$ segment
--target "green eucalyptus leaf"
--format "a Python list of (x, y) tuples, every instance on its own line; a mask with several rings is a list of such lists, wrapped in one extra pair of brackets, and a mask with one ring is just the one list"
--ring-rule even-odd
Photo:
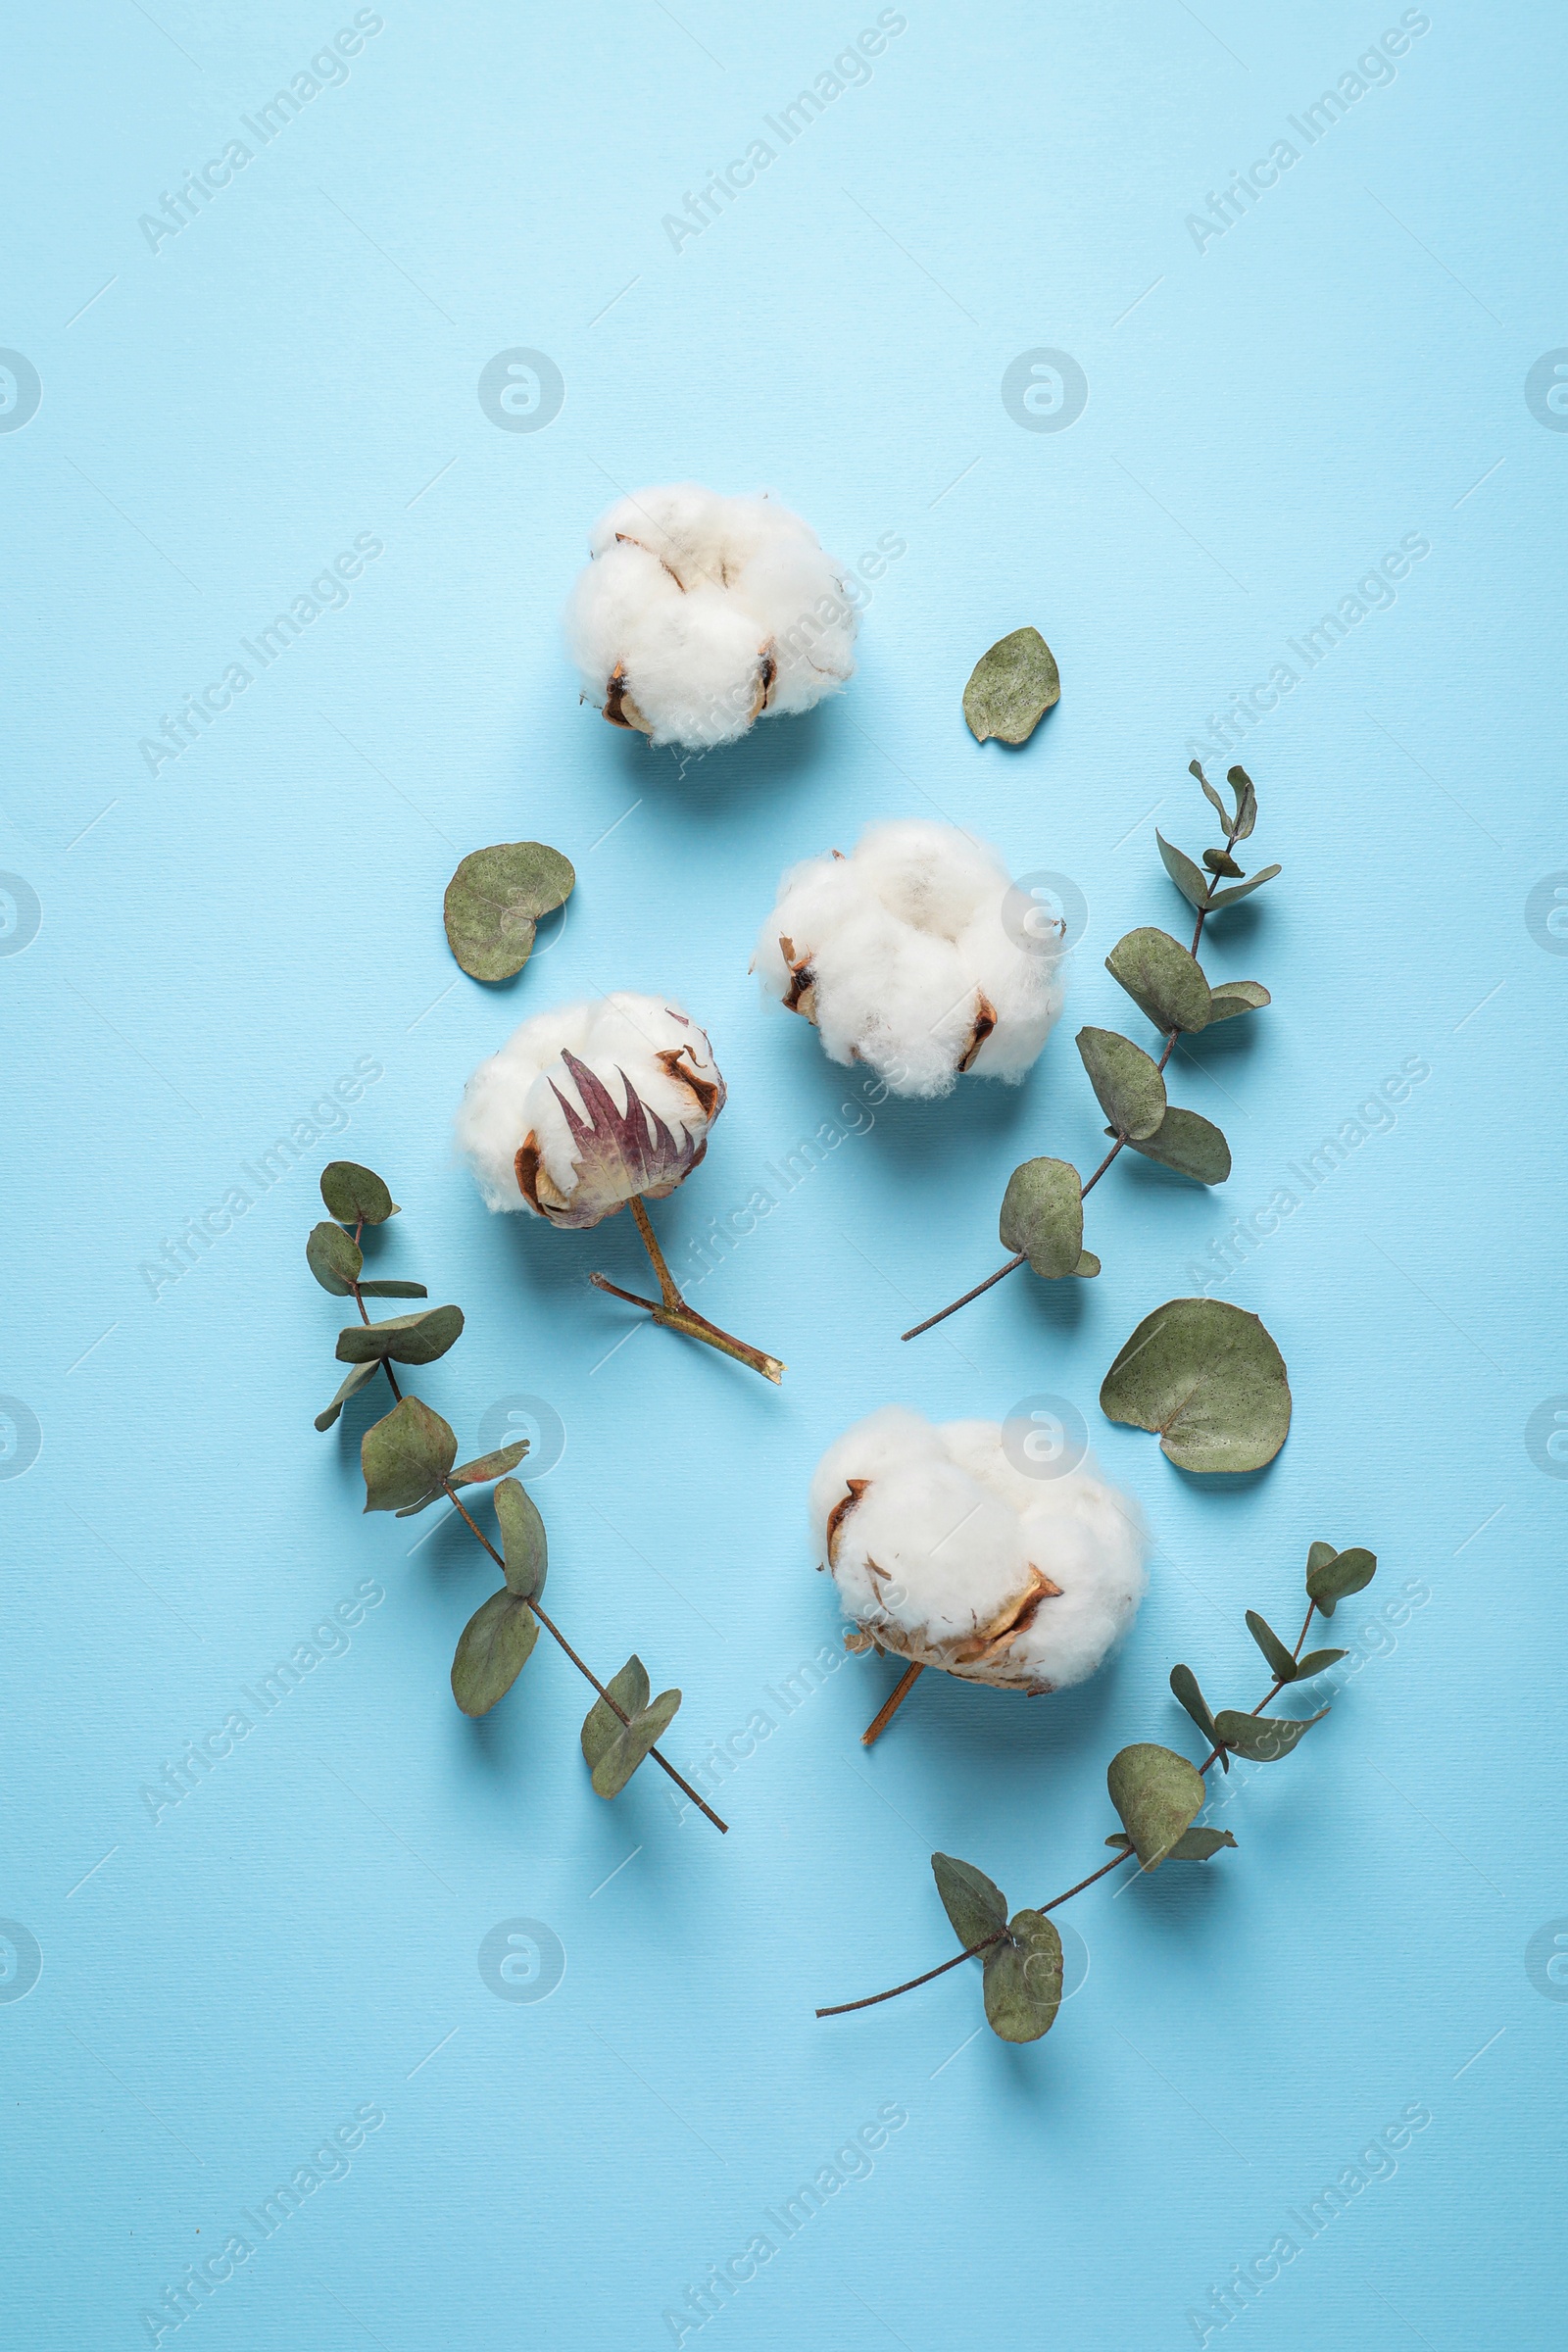
[(1103, 1841), (1106, 1846), (1116, 1848), (1127, 1854), (1131, 1854), (1134, 1850), (1131, 1839), (1124, 1831), (1110, 1834)]
[(1171, 1670), (1169, 1681), (1171, 1691), (1190, 1716), (1211, 1748), (1218, 1748), (1223, 1769), (1228, 1773), (1229, 1763), (1212, 1714), (1192, 1670), (1183, 1663)]
[(373, 1279), (360, 1282), (358, 1286), (361, 1296), (367, 1298), (426, 1298), (428, 1294), (426, 1287), (420, 1283), (399, 1279)]
[(641, 1659), (634, 1653), (607, 1686), (608, 1693), (621, 1711), (619, 1716), (604, 1697), (597, 1698), (584, 1720), (581, 1732), (582, 1752), (591, 1772), (608, 1751), (615, 1738), (624, 1727), (621, 1718), (633, 1719), (649, 1704), (650, 1681)]
[(1296, 1681), (1305, 1681), (1326, 1670), (1349, 1652), (1343, 1648), (1328, 1648), (1311, 1652), (1301, 1659), (1297, 1668)]
[(486, 1714), (511, 1688), (536, 1643), (540, 1624), (527, 1604), (504, 1589), (490, 1596), (468, 1622), (458, 1643), (451, 1674), (453, 1693), (463, 1713), (475, 1718)]
[(1202, 854), (1202, 862), (1213, 875), (1241, 878), (1245, 871), (1225, 850), (1205, 849)]
[(984, 1959), (983, 1993), (986, 2018), (996, 2035), (1014, 2044), (1039, 2040), (1054, 2023), (1060, 2006), (1063, 1972), (1062, 1942), (1054, 1921), (1037, 1909), (1022, 1909), (1009, 1921), (1005, 1939), (988, 1950)]
[[(681, 1704), (681, 1691), (671, 1689), (638, 1711), (624, 1727), (617, 1725), (607, 1745), (591, 1767), (592, 1786), (597, 1793), (609, 1800), (618, 1795), (660, 1740)], [(587, 1742), (585, 1725), (584, 1751), (586, 1756)]]
[(318, 1283), (332, 1296), (350, 1296), (363, 1267), (363, 1251), (340, 1224), (321, 1222), (315, 1226), (308, 1237), (306, 1253), (309, 1267)]
[(315, 1418), (315, 1427), (321, 1433), (331, 1428), (339, 1417), (345, 1403), (375, 1375), (379, 1368), (378, 1362), (370, 1362), (354, 1366), (347, 1375), (327, 1407)]
[(1141, 1140), (1128, 1138), (1133, 1151), (1202, 1184), (1215, 1185), (1227, 1181), (1232, 1165), (1228, 1144), (1221, 1130), (1197, 1113), (1172, 1104), (1156, 1132)]
[(466, 974), (483, 982), (500, 982), (522, 969), (533, 950), (537, 921), (564, 904), (576, 884), (573, 866), (563, 855), (543, 844), (522, 841), (475, 851), (463, 859), (444, 893), (444, 924), (453, 956)]
[[(1371, 1582), (1377, 1567), (1376, 1555), (1362, 1547), (1352, 1547), (1343, 1552), (1334, 1552), (1330, 1546), (1314, 1544), (1309, 1554), (1306, 1587), (1308, 1595), (1325, 1617), (1332, 1617), (1337, 1602), (1363, 1589)], [(1327, 1552), (1327, 1558), (1316, 1556)]]
[(1171, 1848), (1166, 1859), (1173, 1861), (1206, 1861), (1224, 1847), (1236, 1847), (1237, 1841), (1232, 1833), (1205, 1827), (1196, 1826), (1186, 1831)]
[(1205, 909), (1211, 903), (1209, 896), (1212, 885), (1210, 878), (1180, 850), (1163, 839), (1156, 829), (1156, 841), (1162, 861), (1170, 877), (1195, 909)]
[(1246, 1613), (1247, 1626), (1278, 1683), (1289, 1684), (1297, 1679), (1298, 1668), (1289, 1648), (1259, 1613), (1250, 1609)]
[(1208, 1026), (1250, 1010), (1266, 1006), (1271, 1001), (1270, 992), (1259, 983), (1248, 981), (1220, 983), (1211, 990)]
[(1195, 760), (1189, 763), (1189, 771), (1200, 783), (1204, 795), (1220, 818), (1229, 837), (1233, 824), (1233, 816), (1216, 788), (1209, 784), (1200, 762)]
[(1098, 1255), (1086, 1250), (1081, 1254), (1077, 1265), (1073, 1270), (1077, 1278), (1090, 1279), (1099, 1275), (1102, 1270), (1102, 1262)]
[(349, 1161), (333, 1161), (324, 1168), (319, 1181), (322, 1200), (331, 1216), (344, 1225), (377, 1224), (400, 1212), (382, 1179), (368, 1167)]
[(1278, 862), (1257, 871), (1247, 879), (1216, 891), (1209, 903), (1209, 911), (1217, 911), (1246, 898), (1283, 870)]
[(374, 1324), (350, 1326), (340, 1333), (335, 1351), (339, 1361), (356, 1363), (386, 1358), (399, 1363), (427, 1364), (447, 1352), (464, 1329), (464, 1315), (456, 1305), (448, 1305), (393, 1318)]
[(1142, 1870), (1151, 1871), (1164, 1859), (1201, 1807), (1205, 1793), (1204, 1780), (1190, 1760), (1159, 1744), (1138, 1743), (1121, 1749), (1107, 1768), (1107, 1785), (1111, 1800), (1130, 1838)]
[(454, 1486), (486, 1483), (502, 1478), (518, 1464), (529, 1449), (529, 1440), (518, 1440), (502, 1448), (473, 1459), (456, 1468), (451, 1474), (449, 1483)]
[(963, 712), (968, 727), (979, 743), (994, 737), (1013, 745), (1027, 740), (1047, 710), (1059, 700), (1060, 684), (1056, 662), (1046, 641), (1033, 626), (1024, 626), (994, 644), (975, 665), (963, 694)]
[(999, 1232), (1004, 1249), (1026, 1255), (1033, 1271), (1047, 1280), (1077, 1274), (1081, 1260), (1083, 1216), (1080, 1178), (1070, 1163), (1052, 1157), (1038, 1157), (1019, 1164), (1009, 1179), (1001, 1209)]
[(1105, 966), (1157, 1029), (1195, 1032), (1208, 1025), (1211, 991), (1194, 956), (1167, 933), (1147, 925), (1124, 935), (1105, 959)]
[(1221, 1738), (1226, 1745), (1250, 1760), (1257, 1762), (1277, 1760), (1292, 1752), (1309, 1728), (1330, 1711), (1326, 1707), (1312, 1717), (1304, 1719), (1276, 1718), (1223, 1709), (1216, 1719)]
[(1236, 795), (1237, 810), (1234, 825), (1227, 828), (1233, 841), (1249, 838), (1254, 828), (1257, 811), (1256, 794), (1250, 778), (1241, 766), (1235, 764), (1227, 772), (1227, 779)]
[[(547, 1538), (542, 1518), (531, 1496), (520, 1483), (509, 1477), (497, 1487), (493, 1499), (502, 1533), (506, 1580), (511, 1591), (530, 1599), (541, 1593), (546, 1580), (548, 1556)], [(646, 1675), (637, 1705), (647, 1704)], [(627, 1673), (639, 1662), (634, 1658), (622, 1672)]]
[(1166, 1093), (1163, 1078), (1152, 1058), (1132, 1041), (1110, 1030), (1087, 1026), (1079, 1032), (1075, 1041), (1096, 1095), (1115, 1133), (1134, 1141), (1154, 1135), (1166, 1114)]
[(1168, 1302), (1144, 1319), (1117, 1355), (1101, 1389), (1101, 1406), (1110, 1419), (1159, 1433), (1162, 1452), (1181, 1468), (1200, 1472), (1244, 1472), (1258, 1469), (1278, 1452), (1290, 1429), (1291, 1398), (1284, 1360), (1259, 1318), (1220, 1299), (1180, 1298)]
[(982, 1943), (1006, 1927), (1007, 1914), (1005, 1898), (988, 1876), (969, 1863), (939, 1852), (930, 1857), (937, 1888), (959, 1943), (966, 1949)]
[(400, 1510), (422, 1503), (437, 1494), (456, 1457), (457, 1438), (445, 1420), (416, 1396), (405, 1396), (388, 1415), (370, 1426), (362, 1439), (362, 1465), (367, 1487), (366, 1510)]

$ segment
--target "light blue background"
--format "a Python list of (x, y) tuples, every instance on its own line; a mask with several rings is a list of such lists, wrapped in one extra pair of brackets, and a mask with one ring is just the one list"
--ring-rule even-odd
[[(1292, 2264), (1248, 2323), (1278, 2352), (1553, 2342), (1560, 2312), (1561, 2053), (1568, 2007), (1543, 1996), (1524, 1966), (1529, 1939), (1563, 1915), (1560, 1542), (1568, 1489), (1526, 1450), (1527, 1420), (1566, 1389), (1558, 1268), (1564, 961), (1526, 928), (1541, 878), (1568, 865), (1558, 747), (1565, 437), (1542, 427), (1523, 381), (1567, 341), (1560, 214), (1565, 34), (1559, 12), (1437, 6), (1389, 85), (1371, 90), (1225, 235), (1199, 251), (1185, 217), (1274, 141), (1401, 13), (912, 1), (871, 79), (849, 91), (678, 254), (660, 225), (876, 16), (875, 8), (616, 0), (589, 11), (388, 3), (345, 85), (325, 90), (155, 255), (137, 223), (354, 14), (155, 0), (14, 14), (7, 34), (3, 344), (25, 353), (43, 404), (0, 451), (7, 555), (9, 751), (0, 784), (0, 866), (25, 879), (42, 927), (0, 972), (9, 1044), (9, 1234), (1, 1387), (37, 1414), (42, 1451), (4, 1483), (8, 1695), (2, 1913), (43, 1953), (32, 1991), (0, 2009), (9, 2167), (5, 2304), (14, 2340), (36, 2348), (149, 2340), (139, 2316), (364, 2102), (387, 2122), (202, 2311), (203, 2342), (348, 2351), (667, 2343), (663, 2317), (887, 2101), (908, 2122), (711, 2328), (733, 2344), (940, 2347), (1001, 2339), (1144, 2352), (1198, 2340), (1189, 2318), (1411, 2101), (1433, 2122)], [(603, 1670), (633, 1647), (687, 1695), (669, 1746), (677, 1761), (741, 1729), (764, 1690), (838, 1642), (803, 1528), (811, 1464), (849, 1420), (892, 1397), (939, 1416), (999, 1416), (1042, 1390), (1076, 1401), (1107, 1470), (1142, 1500), (1156, 1542), (1151, 1592), (1118, 1660), (1084, 1690), (1028, 1706), (928, 1678), (870, 1755), (858, 1744), (890, 1671), (848, 1662), (728, 1778), (721, 1840), (647, 1771), (613, 1809), (592, 1796), (574, 1746), (585, 1689), (544, 1646), (507, 1703), (470, 1726), (446, 1685), (458, 1629), (495, 1581), (457, 1522), (360, 1516), (355, 1447), (365, 1413), (320, 1439), (310, 1427), (333, 1386), (336, 1314), (303, 1262), (317, 1169), (335, 1150), (380, 1166), (406, 1209), (376, 1254), (470, 1320), (419, 1388), (466, 1444), (494, 1400), (547, 1398), (567, 1433), (538, 1488), (558, 1610)], [(751, 942), (790, 859), (850, 843), (868, 820), (943, 810), (995, 842), (1015, 869), (1076, 876), (1092, 906), (1068, 1011), (1021, 1092), (969, 1085), (850, 1137), (697, 1295), (790, 1371), (781, 1392), (625, 1312), (581, 1279), (597, 1265), (640, 1287), (626, 1219), (586, 1238), (488, 1217), (448, 1145), (463, 1079), (527, 1012), (623, 985), (676, 993), (711, 1030), (731, 1106), (688, 1190), (658, 1213), (674, 1254), (851, 1097), (806, 1028), (759, 1003)], [(1177, 1097), (1219, 1119), (1235, 1173), (1214, 1195), (1121, 1164), (1094, 1198), (1088, 1233), (1105, 1271), (1069, 1299), (1024, 1277), (903, 1348), (897, 1333), (997, 1262), (997, 1204), (1019, 1157), (1057, 1151), (1088, 1166), (1100, 1145), (1072, 1041), (1128, 1011), (1101, 959), (1126, 928), (1181, 915), (1152, 820), (1196, 852), (1210, 837), (1185, 770), (1213, 714), (1409, 533), (1432, 544), (1389, 609), (1373, 612), (1248, 736), (1263, 815), (1251, 846), (1285, 876), (1214, 938), (1216, 974), (1262, 977), (1274, 1005), (1177, 1061)], [(559, 644), (559, 610), (594, 514), (623, 486), (694, 476), (772, 489), (851, 561), (891, 532), (908, 551), (875, 588), (852, 691), (686, 770), (581, 710)], [(1019, 2053), (982, 2034), (971, 1971), (857, 2019), (816, 2022), (950, 1949), (926, 1856), (971, 1855), (1023, 1903), (1091, 1868), (1110, 1824), (1104, 1765), (1122, 1742), (1192, 1739), (1165, 1677), (1177, 1658), (1249, 1706), (1262, 1690), (1250, 1603), (1294, 1633), (1306, 1545), (1319, 1535), (1381, 1553), (1378, 1605), (1411, 1579), (1427, 1592), (1289, 1766), (1232, 1786), (1240, 1850), (1204, 1870), (1097, 1888), (1065, 1914), (1093, 1966), (1048, 2041)], [(1152, 1442), (1102, 1421), (1099, 1381), (1136, 1322), (1193, 1286), (1194, 1258), (1418, 1054), (1431, 1066), (1394, 1127), (1371, 1136), (1223, 1289), (1275, 1332), (1290, 1363), (1297, 1419), (1265, 1476), (1217, 1492), (1183, 1480)], [(487, 992), (455, 969), (440, 894), (458, 856), (538, 836), (576, 860), (565, 925), (512, 986)], [(136, 747), (361, 532), (385, 544), (342, 610), (326, 615), (156, 778)], [(139, 1269), (364, 1055), (382, 1069), (332, 1142), (155, 1297)], [(388, 1595), (191, 1795), (153, 1822), (138, 1795), (363, 1580)], [(1060, 662), (1063, 696), (1019, 754), (968, 740), (958, 712), (974, 657), (1033, 620)], [(481, 1982), (482, 1937), (516, 1915), (561, 1937), (566, 1973), (536, 2004), (507, 2003)], [(480, 369), (500, 351), (536, 347), (567, 388), (549, 427), (499, 431), (479, 407)], [(1022, 430), (999, 385), (1021, 352), (1063, 348), (1090, 385), (1069, 430)]]

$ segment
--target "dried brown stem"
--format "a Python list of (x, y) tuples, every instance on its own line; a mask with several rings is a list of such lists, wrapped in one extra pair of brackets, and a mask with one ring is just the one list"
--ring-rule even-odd
[(777, 1385), (786, 1366), (778, 1359), (733, 1337), (701, 1315), (685, 1301), (663, 1256), (642, 1199), (634, 1197), (629, 1203), (660, 1283), (661, 1300), (651, 1300), (619, 1287), (603, 1274), (594, 1273), (589, 1278), (596, 1287), (645, 1310), (658, 1323), (696, 1339), (747, 1365)]
[(915, 1661), (908, 1666), (875, 1717), (861, 1737), (861, 1743), (868, 1748), (880, 1737), (924, 1669), (924, 1661)]

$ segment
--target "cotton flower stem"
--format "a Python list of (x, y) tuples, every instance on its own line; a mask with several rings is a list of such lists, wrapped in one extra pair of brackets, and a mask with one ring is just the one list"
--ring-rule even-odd
[(598, 1288), (645, 1310), (659, 1323), (708, 1345), (750, 1367), (777, 1385), (786, 1367), (780, 1360), (731, 1336), (689, 1307), (668, 1268), (642, 1199), (633, 1196), (630, 1206), (659, 1280), (662, 1296), (660, 1300), (649, 1299), (616, 1286), (605, 1275), (595, 1272), (589, 1279)]
[[(528, 1602), (532, 1612), (572, 1663), (623, 1724), (629, 1722), (625, 1712), (574, 1649), (535, 1597)], [(727, 1834), (727, 1825), (685, 1779), (666, 1760), (656, 1746), (649, 1751), (650, 1757), (722, 1834)], [(505, 1574), (505, 1560), (463, 1503), (454, 1488), (445, 1487), (446, 1496), (485, 1551)], [(395, 1398), (401, 1402), (403, 1394), (389, 1359), (382, 1357), (381, 1366)], [(368, 1326), (370, 1320), (358, 1282), (350, 1286), (362, 1322)], [(355, 1230), (354, 1240), (358, 1246), (363, 1230), (363, 1219)]]
[(924, 1669), (924, 1661), (915, 1661), (909, 1665), (867, 1729), (861, 1736), (861, 1744), (869, 1748), (881, 1735)]
[[(906, 1342), (924, 1333), (983, 1294), (1025, 1262), (1025, 1253), (1020, 1252), (990, 1276), (943, 1309), (900, 1336)], [(1086, 1198), (1125, 1147), (1128, 1139), (1119, 1134), (1104, 1157), (1081, 1188), (1081, 1198)], [(1162, 1075), (1169, 1061), (1180, 1034), (1179, 1029), (1173, 1028), (1165, 1033), (1165, 1043), (1156, 1066)], [(1190, 951), (1196, 959), (1207, 908), (1201, 906), (1198, 911)]]

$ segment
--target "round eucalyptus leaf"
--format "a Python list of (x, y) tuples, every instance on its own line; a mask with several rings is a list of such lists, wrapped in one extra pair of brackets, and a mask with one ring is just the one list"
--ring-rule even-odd
[(982, 743), (993, 737), (1016, 746), (1031, 735), (1044, 713), (1059, 700), (1060, 682), (1056, 662), (1046, 641), (1033, 626), (1024, 626), (994, 644), (975, 665), (963, 694), (963, 712), (971, 733)]
[(592, 1772), (623, 1728), (622, 1718), (633, 1719), (649, 1704), (650, 1685), (647, 1670), (635, 1652), (607, 1686), (608, 1692), (622, 1712), (618, 1716), (603, 1697), (596, 1698), (583, 1723), (580, 1736), (583, 1755)]
[(1144, 1871), (1152, 1870), (1164, 1860), (1203, 1804), (1206, 1789), (1201, 1775), (1188, 1759), (1162, 1745), (1139, 1742), (1119, 1750), (1107, 1769), (1107, 1788)]
[(1211, 994), (1205, 977), (1192, 955), (1165, 932), (1146, 925), (1127, 934), (1118, 942), (1105, 960), (1106, 967), (1154, 1025), (1163, 1031), (1199, 1031), (1208, 1024)]
[(472, 1616), (460, 1639), (451, 1671), (451, 1684), (458, 1705), (466, 1715), (476, 1718), (485, 1715), (511, 1688), (538, 1641), (539, 1624), (528, 1604), (504, 1589), (490, 1596)]
[(1232, 1165), (1228, 1144), (1221, 1130), (1200, 1115), (1172, 1104), (1156, 1132), (1141, 1140), (1129, 1138), (1132, 1150), (1206, 1186), (1227, 1181)]
[(998, 1226), (1002, 1244), (1008, 1251), (1025, 1253), (1033, 1271), (1047, 1280), (1077, 1274), (1082, 1254), (1082, 1200), (1079, 1174), (1067, 1161), (1040, 1156), (1020, 1164), (1008, 1180)]
[(986, 1941), (1005, 1927), (1007, 1915), (1005, 1898), (992, 1881), (975, 1866), (938, 1851), (930, 1859), (938, 1891), (959, 1943), (965, 1949)]
[[(531, 1599), (543, 1591), (547, 1572), (548, 1547), (544, 1522), (529, 1493), (518, 1481), (508, 1477), (498, 1486), (493, 1498), (502, 1533), (507, 1584), (511, 1591)], [(646, 1674), (642, 1675), (641, 1694), (634, 1703), (641, 1706), (647, 1702)], [(633, 1711), (613, 1683), (610, 1687), (628, 1713)], [(603, 1710), (612, 1725), (616, 1721), (609, 1709)], [(640, 1669), (640, 1662), (634, 1659), (630, 1664)], [(520, 1450), (525, 1451), (528, 1444), (524, 1440)]]
[(350, 1235), (337, 1223), (320, 1222), (315, 1226), (308, 1237), (306, 1252), (309, 1267), (319, 1286), (333, 1296), (350, 1296), (363, 1268), (363, 1253)]
[(324, 1168), (319, 1181), (322, 1200), (332, 1217), (344, 1225), (377, 1224), (400, 1212), (382, 1179), (371, 1170), (352, 1161), (333, 1161)]
[[(1376, 1555), (1361, 1546), (1336, 1552), (1328, 1545), (1314, 1544), (1309, 1555), (1306, 1585), (1307, 1593), (1325, 1617), (1332, 1617), (1337, 1602), (1363, 1589), (1372, 1581), (1377, 1565)], [(1316, 1557), (1326, 1552), (1327, 1558)]]
[(324, 1433), (335, 1424), (346, 1402), (376, 1374), (379, 1368), (377, 1360), (355, 1366), (349, 1371), (329, 1405), (315, 1418), (315, 1428)]
[(435, 1360), (452, 1347), (464, 1329), (464, 1313), (455, 1305), (446, 1305), (371, 1324), (349, 1326), (339, 1336), (335, 1350), (338, 1360), (352, 1363), (387, 1359), (400, 1363), (422, 1364)]
[(1061, 1937), (1053, 1920), (1039, 1910), (1023, 1909), (1008, 1922), (1006, 1938), (985, 1954), (983, 1991), (986, 2018), (994, 2033), (1007, 2042), (1022, 2043), (1040, 2039), (1054, 2025), (1060, 2006), (1063, 1972)]
[(1211, 1026), (1250, 1010), (1261, 1008), (1271, 1003), (1270, 992), (1259, 983), (1249, 981), (1222, 982), (1212, 989), (1207, 1026)]
[(1156, 828), (1156, 841), (1160, 857), (1170, 877), (1195, 909), (1206, 908), (1211, 903), (1209, 893), (1212, 886), (1209, 877), (1180, 850), (1164, 840)]
[(1240, 1473), (1254, 1470), (1271, 1460), (1285, 1442), (1291, 1422), (1291, 1397), (1283, 1357), (1259, 1318), (1223, 1300), (1192, 1298), (1171, 1300), (1144, 1319), (1117, 1355), (1101, 1389), (1101, 1406), (1110, 1419), (1159, 1433), (1162, 1451), (1178, 1466), (1192, 1471)]
[(1128, 1038), (1104, 1029), (1085, 1026), (1077, 1035), (1076, 1045), (1100, 1103), (1117, 1134), (1134, 1141), (1154, 1136), (1166, 1115), (1166, 1092), (1163, 1077), (1152, 1057)]
[(1217, 849), (1205, 849), (1202, 854), (1202, 863), (1215, 876), (1242, 878), (1244, 870), (1226, 851)]
[(362, 1438), (362, 1465), (367, 1487), (366, 1510), (399, 1510), (423, 1501), (439, 1490), (456, 1457), (457, 1441), (448, 1423), (418, 1398), (411, 1396), (403, 1397), (390, 1414), (372, 1425)]
[(639, 1710), (625, 1727), (618, 1727), (590, 1772), (595, 1792), (610, 1800), (618, 1795), (660, 1740), (681, 1704), (681, 1690), (673, 1689), (662, 1693), (650, 1704)]
[(1275, 1718), (1223, 1709), (1216, 1718), (1220, 1736), (1227, 1747), (1254, 1762), (1278, 1760), (1291, 1753), (1309, 1728), (1330, 1711), (1326, 1707), (1310, 1719), (1292, 1719)]
[(466, 974), (484, 982), (500, 982), (521, 970), (531, 954), (538, 920), (564, 903), (576, 883), (573, 866), (562, 854), (540, 843), (523, 842), (494, 846), (474, 852), (462, 860), (447, 888), (444, 901), (445, 929), (454, 956)]

